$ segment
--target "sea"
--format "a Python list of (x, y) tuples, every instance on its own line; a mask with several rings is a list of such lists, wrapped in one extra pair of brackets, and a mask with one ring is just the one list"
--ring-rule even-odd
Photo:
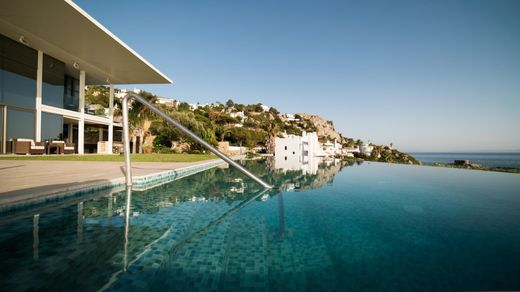
[(423, 163), (429, 164), (432, 163), (452, 163), (456, 160), (468, 160), (472, 163), (479, 164), (483, 166), (493, 167), (516, 168), (520, 168), (520, 152), (508, 153), (503, 152), (501, 153), (495, 153), (487, 152), (483, 153), (475, 152), (415, 152), (410, 154)]

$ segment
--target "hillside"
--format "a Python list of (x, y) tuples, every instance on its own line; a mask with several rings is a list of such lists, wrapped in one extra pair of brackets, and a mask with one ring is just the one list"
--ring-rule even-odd
[[(303, 131), (317, 133), (320, 142), (336, 141), (346, 148), (353, 148), (362, 146), (362, 141), (347, 137), (335, 130), (333, 122), (317, 115), (307, 113), (289, 114), (282, 114), (275, 108), (260, 104), (244, 104), (236, 103), (230, 99), (226, 103), (194, 104), (158, 97), (149, 92), (139, 91), (141, 95), (159, 106), (166, 112), (208, 142), (216, 146), (220, 142), (228, 142), (232, 145), (238, 145), (256, 149), (256, 151), (270, 153), (274, 151), (274, 138), (286, 135), (301, 135)], [(180, 152), (201, 153), (206, 151), (201, 146), (182, 135), (177, 129), (158, 118), (139, 104), (135, 104), (131, 109), (130, 117), (133, 130), (131, 134), (134, 152), (142, 153), (145, 148), (158, 152)], [(420, 164), (411, 156), (400, 152), (390, 146), (369, 144), (375, 149), (370, 157), (363, 156), (363, 158), (378, 161), (401, 163)], [(101, 86), (89, 87), (86, 97), (87, 105), (99, 104), (105, 108), (106, 104), (99, 102), (107, 92), (106, 88)], [(116, 89), (116, 93), (122, 92)]]
[(328, 140), (333, 140), (342, 141), (342, 135), (338, 132), (335, 129), (332, 121), (328, 121), (321, 117), (321, 116), (303, 113), (296, 114), (304, 121), (309, 121), (315, 126), (316, 130), (318, 136)]

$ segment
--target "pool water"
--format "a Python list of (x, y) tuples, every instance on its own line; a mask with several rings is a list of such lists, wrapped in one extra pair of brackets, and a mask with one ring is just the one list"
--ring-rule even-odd
[(194, 290), (355, 290), (520, 290), (520, 175), (453, 169), (373, 163), (350, 165), (340, 162), (321, 163), (317, 171), (275, 170), (272, 163), (264, 161), (247, 161), (245, 166), (277, 186), (277, 190), (265, 191), (233, 169), (212, 169), (142, 192), (105, 192), (34, 207), (0, 215), (0, 286), (2, 290), (175, 290), (179, 291)]

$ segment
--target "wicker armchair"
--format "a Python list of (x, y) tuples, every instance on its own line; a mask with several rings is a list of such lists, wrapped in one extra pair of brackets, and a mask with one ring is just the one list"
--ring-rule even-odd
[(11, 141), (11, 145), (12, 153), (15, 154), (29, 155), (30, 154), (44, 154), (45, 152), (45, 143), (41, 142), (36, 142), (32, 139), (16, 138), (18, 139), (12, 139)]
[(63, 154), (74, 154), (75, 152), (75, 144), (73, 143), (66, 143), (63, 141), (53, 141), (50, 143), (57, 144), (62, 144), (62, 148)]

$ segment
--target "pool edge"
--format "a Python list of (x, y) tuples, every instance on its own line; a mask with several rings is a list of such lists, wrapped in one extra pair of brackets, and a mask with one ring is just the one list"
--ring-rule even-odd
[[(83, 183), (73, 186), (69, 186), (58, 189), (50, 190), (40, 194), (36, 197), (23, 198), (6, 203), (0, 204), (0, 214), (11, 212), (21, 209), (51, 202), (55, 202), (67, 199), (73, 197), (78, 197), (96, 192), (109, 190), (112, 192), (117, 192), (125, 189), (125, 178), (121, 177), (108, 180), (102, 183)], [(138, 176), (133, 176), (133, 184), (132, 189), (136, 191), (142, 191), (192, 175), (227, 163), (220, 159), (218, 160), (211, 160), (207, 162), (169, 170)]]

